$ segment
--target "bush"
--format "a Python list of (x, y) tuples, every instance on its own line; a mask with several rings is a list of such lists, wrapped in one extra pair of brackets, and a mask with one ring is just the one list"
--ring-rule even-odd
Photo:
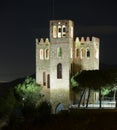
[(15, 88), (15, 95), (18, 101), (22, 103), (20, 104), (24, 104), (26, 102), (35, 103), (35, 105), (38, 101), (39, 99), (40, 101), (41, 96), (40, 92), (42, 88), (41, 86), (37, 85), (35, 79), (31, 77), (27, 77), (23, 83), (18, 84)]
[(42, 102), (36, 107), (36, 111), (35, 124), (36, 122), (39, 123), (40, 121), (41, 124), (46, 123), (49, 121), (52, 109), (52, 107), (50, 103), (45, 101), (43, 102)]
[(35, 115), (36, 111), (35, 104), (31, 103), (28, 102), (27, 104), (26, 102), (22, 108), (22, 112), (25, 119), (28, 119), (26, 118), (30, 119), (34, 118), (36, 114)]

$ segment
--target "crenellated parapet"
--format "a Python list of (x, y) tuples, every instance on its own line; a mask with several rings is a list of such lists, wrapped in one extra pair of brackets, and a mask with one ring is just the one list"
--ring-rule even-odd
[(100, 39), (96, 37), (76, 37), (74, 40), (74, 25), (73, 21), (69, 20), (51, 20), (49, 30), (50, 32), (49, 36), (51, 37), (45, 39), (43, 38), (37, 38), (35, 39), (36, 45), (35, 43), (36, 49), (36, 83), (41, 85), (42, 87), (43, 85), (42, 94), (44, 95), (43, 100), (46, 100), (51, 102), (53, 113), (57, 112), (57, 113), (61, 110), (66, 109), (64, 110), (69, 109), (69, 105), (78, 101), (80, 96), (81, 95), (77, 95), (72, 91), (71, 86), (70, 80), (72, 77), (74, 75), (82, 70), (98, 70), (99, 68), (99, 62), (100, 43)]
[(83, 37), (79, 38), (80, 37), (76, 37), (75, 42), (76, 43), (86, 43), (90, 42), (94, 43), (95, 42), (99, 43), (99, 38), (95, 37), (89, 38), (91, 37), (85, 37), (87, 38)]
[(36, 38), (36, 40), (35, 38), (36, 44), (50, 44), (50, 42), (48, 38), (45, 39), (41, 38), (40, 39)]

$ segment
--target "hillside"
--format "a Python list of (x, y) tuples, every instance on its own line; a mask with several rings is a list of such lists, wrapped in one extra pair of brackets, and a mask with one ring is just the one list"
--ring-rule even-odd
[[(1, 82), (0, 85), (0, 96), (2, 96), (8, 92), (9, 88), (13, 87), (20, 83), (22, 83), (25, 79), (27, 77), (22, 77), (24, 78), (20, 78), (9, 82)], [(35, 74), (31, 75), (30, 76), (34, 78), (35, 78)]]

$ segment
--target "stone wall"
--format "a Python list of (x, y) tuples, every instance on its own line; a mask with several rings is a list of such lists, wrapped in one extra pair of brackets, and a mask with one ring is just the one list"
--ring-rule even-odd
[[(76, 70), (77, 72), (78, 68), (82, 70), (98, 70), (99, 68), (99, 38), (93, 37), (92, 37), (91, 41), (89, 37), (86, 38), (86, 41), (84, 37), (81, 38), (81, 40), (77, 37), (74, 43), (74, 62), (73, 60), (74, 64), (74, 73), (77, 73), (75, 72)], [(87, 49), (91, 50), (90, 51), (90, 57), (87, 57)], [(82, 54), (81, 53), (82, 48), (85, 52), (84, 57), (81, 57)], [(79, 53), (77, 57), (76, 54), (76, 49), (78, 49), (78, 53)], [(96, 51), (97, 53), (98, 56), (96, 56)]]
[[(70, 93), (69, 89), (63, 89), (65, 88), (61, 89), (63, 88), (59, 89), (52, 89), (50, 91), (51, 94), (50, 95), (50, 101), (52, 105), (53, 111), (53, 113), (55, 113), (57, 105), (60, 103), (64, 106), (64, 109), (68, 109), (68, 108), (70, 104), (70, 97), (69, 93), (70, 95), (69, 91)], [(56, 86), (54, 87), (56, 88)]]
[[(94, 70), (99, 69), (99, 38), (93, 37), (90, 39), (89, 37), (85, 38), (84, 37), (80, 38), (77, 37), (74, 42), (73, 40), (74, 36), (73, 33), (74, 27), (74, 23), (70, 20), (52, 20), (54, 21), (50, 21), (50, 43), (48, 39), (45, 39), (45, 40), (41, 38), (40, 40), (36, 39), (36, 81), (37, 83), (42, 85), (43, 87), (42, 93), (44, 94), (44, 100), (48, 100), (51, 101), (53, 107), (53, 111), (55, 111), (56, 107), (59, 103), (63, 104), (65, 108), (69, 108), (68, 107), (69, 104), (75, 102), (72, 100), (78, 100), (76, 99), (80, 96), (76, 95), (70, 94), (70, 82), (71, 76), (81, 70)], [(63, 27), (63, 24), (66, 28), (65, 29), (65, 36), (53, 38), (53, 25)], [(57, 66), (60, 62), (62, 66), (62, 78), (60, 79), (57, 78)], [(62, 57), (57, 57), (57, 48), (61, 48), (62, 53)], [(45, 57), (45, 50), (48, 49), (49, 51), (49, 57), (47, 60)], [(85, 49), (85, 55), (82, 59), (81, 54), (81, 48)], [(47, 83), (48, 82), (47, 78), (48, 74), (50, 77), (50, 88), (48, 88)], [(40, 59), (40, 49), (43, 49), (43, 59)], [(90, 52), (90, 57), (87, 57), (87, 48), (89, 48)], [(44, 79), (43, 78), (43, 74), (44, 72), (46, 76), (45, 80), (46, 84), (43, 84)], [(78, 54), (76, 57), (76, 49), (78, 49)], [(59, 31), (58, 28), (57, 31)]]
[[(50, 55), (48, 60), (47, 58), (46, 60), (45, 55), (45, 51), (47, 48), (50, 52), (50, 44), (48, 40), (46, 38), (45, 42), (42, 38), (40, 41), (36, 40), (36, 82), (39, 84), (43, 85), (43, 72), (47, 73), (46, 74), (46, 83), (47, 81), (47, 74), (50, 74)], [(40, 59), (40, 49), (43, 49), (43, 59)]]

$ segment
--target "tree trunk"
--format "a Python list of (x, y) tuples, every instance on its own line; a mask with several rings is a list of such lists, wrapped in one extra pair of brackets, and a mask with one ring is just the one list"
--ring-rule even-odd
[(117, 101), (116, 94), (117, 94), (115, 89), (115, 108), (117, 108)]
[(101, 108), (101, 97), (102, 99), (101, 91), (101, 87), (99, 90), (99, 108)]
[(82, 105), (83, 105), (84, 107), (85, 103), (86, 91), (84, 92), (83, 101)]
[(86, 108), (88, 108), (89, 99), (90, 95), (90, 86), (89, 88), (88, 95), (87, 99)]
[(113, 100), (115, 101), (116, 99), (115, 100), (116, 94), (116, 90), (114, 90)]
[(81, 96), (78, 104), (78, 108), (80, 108), (80, 103), (81, 105), (82, 98), (85, 92), (85, 87), (84, 89)]
[(117, 97), (116, 100), (115, 108), (117, 108)]

